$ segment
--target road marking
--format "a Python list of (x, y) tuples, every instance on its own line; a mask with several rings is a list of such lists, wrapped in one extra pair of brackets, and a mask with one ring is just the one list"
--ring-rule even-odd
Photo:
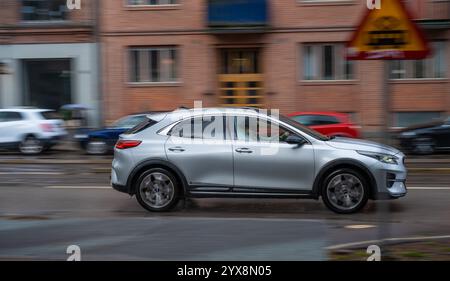
[(356, 242), (340, 244), (335, 245), (327, 247), (324, 249), (330, 250), (334, 250), (343, 249), (347, 248), (352, 247), (367, 245), (382, 243), (387, 241), (390, 242), (396, 242), (413, 241), (432, 240), (445, 239), (449, 239), (450, 235), (442, 235), (440, 236), (420, 236), (412, 237), (392, 238), (388, 238), (381, 240), (369, 240)]
[(348, 225), (343, 228), (352, 229), (363, 229), (374, 228), (377, 226), (373, 225), (366, 225), (363, 224), (359, 225)]
[(412, 186), (414, 187), (408, 186), (407, 189), (410, 190), (450, 190), (450, 187), (418, 187)]
[(113, 187), (107, 186), (47, 186), (44, 188), (49, 189), (110, 189)]
[(0, 175), (62, 175), (65, 173), (59, 172), (16, 172), (12, 171), (10, 172), (0, 172)]

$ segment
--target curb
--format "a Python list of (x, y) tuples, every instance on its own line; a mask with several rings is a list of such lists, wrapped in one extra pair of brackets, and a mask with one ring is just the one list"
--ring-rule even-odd
[(420, 242), (432, 240), (450, 239), (450, 235), (442, 235), (438, 236), (409, 237), (393, 238), (388, 238), (381, 240), (371, 240), (349, 243), (339, 244), (326, 247), (324, 248), (329, 251), (350, 250), (362, 249), (370, 245), (377, 244), (384, 244), (388, 243), (390, 245), (400, 244), (404, 243), (413, 242)]

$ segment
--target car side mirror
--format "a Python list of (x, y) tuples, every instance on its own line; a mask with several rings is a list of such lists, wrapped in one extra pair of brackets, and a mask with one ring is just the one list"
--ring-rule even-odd
[(297, 147), (299, 147), (303, 146), (306, 142), (307, 141), (303, 138), (296, 135), (291, 135), (287, 137), (285, 141), (286, 143), (291, 144), (297, 145)]

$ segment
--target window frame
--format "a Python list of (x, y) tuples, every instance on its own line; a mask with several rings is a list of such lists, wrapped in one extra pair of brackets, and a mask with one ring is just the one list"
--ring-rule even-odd
[[(351, 60), (347, 60), (343, 55), (339, 57), (339, 53), (344, 52), (345, 48), (345, 42), (300, 42), (298, 49), (299, 58), (297, 59), (298, 67), (301, 71), (298, 71), (298, 81), (304, 83), (343, 83), (350, 83), (356, 80), (356, 62)], [(324, 52), (326, 46), (332, 46), (332, 79), (325, 79), (324, 70)], [(307, 56), (305, 56), (306, 48), (310, 48), (311, 54), (308, 58), (309, 63), (311, 64), (310, 68), (307, 67)], [(347, 66), (350, 64), (351, 68), (347, 74)], [(307, 72), (311, 76), (306, 77)], [(312, 72), (308, 70), (312, 68)]]
[[(20, 22), (26, 24), (44, 24), (53, 23), (51, 24), (69, 22), (70, 20), (69, 12), (67, 8), (63, 12), (63, 18), (59, 19), (40, 19), (36, 20), (30, 19), (24, 19), (24, 12), (23, 14), (24, 2), (26, 0), (19, 0), (19, 12)], [(43, 2), (46, 1), (52, 1), (50, 0), (42, 0)], [(61, 0), (63, 4), (65, 1)], [(50, 13), (50, 10), (46, 11)]]
[(178, 9), (182, 4), (182, 0), (174, 0), (178, 2), (177, 3), (171, 4), (129, 4), (129, 0), (123, 0), (123, 7), (127, 10), (165, 10)]
[[(393, 60), (389, 62), (389, 80), (394, 82), (399, 81), (409, 81), (438, 80), (444, 80), (448, 79), (449, 68), (445, 62), (448, 60), (448, 49), (447, 45), (450, 42), (446, 40), (435, 40), (430, 43), (435, 51), (432, 57), (421, 60)], [(422, 64), (423, 68), (424, 77), (416, 77), (416, 67), (418, 63)], [(437, 77), (436, 62), (440, 63), (441, 67), (443, 67), (442, 72), (442, 77)], [(436, 45), (440, 44), (441, 47), (437, 53), (436, 51)], [(394, 68), (394, 63), (397, 64), (397, 62), (400, 66)], [(400, 78), (394, 78), (394, 75), (399, 75)], [(440, 56), (440, 58), (436, 58), (436, 54)], [(397, 73), (392, 74), (395, 70)]]
[[(131, 86), (178, 86), (181, 82), (181, 48), (177, 45), (148, 45), (144, 46), (127, 46), (125, 51), (126, 77), (126, 83)], [(174, 76), (173, 80), (155, 81), (134, 81), (140, 79), (141, 73), (139, 73), (139, 79), (134, 79), (136, 78), (135, 67), (134, 62), (131, 57), (133, 51), (146, 51), (142, 53), (144, 53), (146, 58), (148, 69), (143, 69), (143, 73), (150, 77), (152, 74), (152, 67), (149, 63), (149, 55), (150, 51), (160, 51), (163, 50), (175, 51), (175, 57), (173, 66), (174, 68), (173, 72)], [(158, 71), (160, 80), (161, 69), (161, 65), (158, 65)], [(139, 71), (141, 71), (143, 67), (139, 65)], [(142, 62), (138, 56), (138, 60), (140, 63)], [(160, 55), (158, 55), (158, 59), (160, 59)]]

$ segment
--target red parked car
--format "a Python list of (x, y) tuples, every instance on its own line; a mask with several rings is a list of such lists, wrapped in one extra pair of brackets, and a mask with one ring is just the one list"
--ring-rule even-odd
[(288, 114), (289, 117), (296, 121), (321, 133), (328, 136), (337, 136), (355, 138), (360, 138), (360, 133), (359, 131), (361, 127), (356, 125), (352, 123), (348, 114), (333, 112), (296, 112), (294, 113)]

